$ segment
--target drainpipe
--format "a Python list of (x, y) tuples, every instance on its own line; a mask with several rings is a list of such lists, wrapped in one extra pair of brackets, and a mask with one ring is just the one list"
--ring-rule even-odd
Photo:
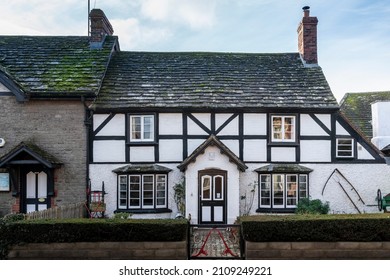
[(89, 176), (90, 172), (89, 170), (90, 154), (90, 128), (92, 124), (90, 118), (90, 109), (89, 109), (84, 96), (81, 97), (81, 103), (82, 101), (85, 111), (84, 124), (86, 128), (86, 179), (85, 183), (86, 189), (86, 196), (87, 206), (89, 209), (90, 199), (88, 189), (90, 185), (90, 180)]

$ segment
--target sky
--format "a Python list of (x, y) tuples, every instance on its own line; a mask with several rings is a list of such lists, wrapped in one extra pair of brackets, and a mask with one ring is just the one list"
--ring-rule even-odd
[[(102, 9), (110, 21), (119, 39), (121, 50), (132, 51), (160, 51), (164, 52), (187, 51), (265, 53), (297, 52), (297, 27), (303, 15), (302, 6), (310, 6), (310, 15), (318, 17), (318, 59), (330, 86), (338, 101), (348, 92), (390, 91), (390, 0), (222, 0), (90, 0), (90, 7)], [(0, 35), (88, 35), (88, 0), (0, 0)]]

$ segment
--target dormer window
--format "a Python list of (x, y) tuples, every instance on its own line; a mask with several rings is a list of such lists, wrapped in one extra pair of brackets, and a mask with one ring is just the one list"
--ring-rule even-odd
[(295, 116), (281, 116), (275, 115), (271, 117), (272, 133), (272, 142), (295, 142)]

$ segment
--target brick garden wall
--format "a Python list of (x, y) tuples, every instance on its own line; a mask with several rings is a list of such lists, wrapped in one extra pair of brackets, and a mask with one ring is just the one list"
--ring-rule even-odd
[(294, 260), (305, 259), (363, 259), (367, 260), (376, 259), (390, 259), (390, 242), (246, 242), (246, 259), (290, 259)]
[[(58, 195), (53, 201), (57, 205), (79, 202), (84, 200), (86, 196), (85, 192), (86, 164), (86, 129), (84, 125), (84, 108), (81, 101), (39, 101), (31, 100), (25, 103), (18, 103), (13, 96), (0, 96), (0, 137), (5, 139), (6, 145), (0, 149), (0, 157), (8, 152), (22, 141), (32, 141), (37, 145), (60, 160), (64, 165), (55, 171), (55, 189)], [(11, 195), (11, 192), (2, 192), (0, 195), (0, 217), (19, 209), (18, 200)]]
[(46, 260), (48, 259), (63, 260), (82, 259), (87, 260), (133, 260), (142, 259), (146, 260), (161, 259), (166, 259), (173, 260), (180, 259), (184, 260), (187, 259), (187, 241), (179, 242), (98, 242), (60, 243), (49, 244), (37, 243), (33, 243), (13, 246), (8, 255), (8, 259), (29, 260)]

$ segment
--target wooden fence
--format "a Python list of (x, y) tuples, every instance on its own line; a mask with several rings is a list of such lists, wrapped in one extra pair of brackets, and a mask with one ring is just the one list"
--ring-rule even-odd
[(78, 202), (80, 203), (69, 204), (58, 207), (51, 208), (44, 210), (39, 211), (31, 212), (25, 215), (25, 219), (29, 220), (36, 219), (55, 219), (78, 218), (82, 218), (86, 217), (86, 203), (84, 202)]

